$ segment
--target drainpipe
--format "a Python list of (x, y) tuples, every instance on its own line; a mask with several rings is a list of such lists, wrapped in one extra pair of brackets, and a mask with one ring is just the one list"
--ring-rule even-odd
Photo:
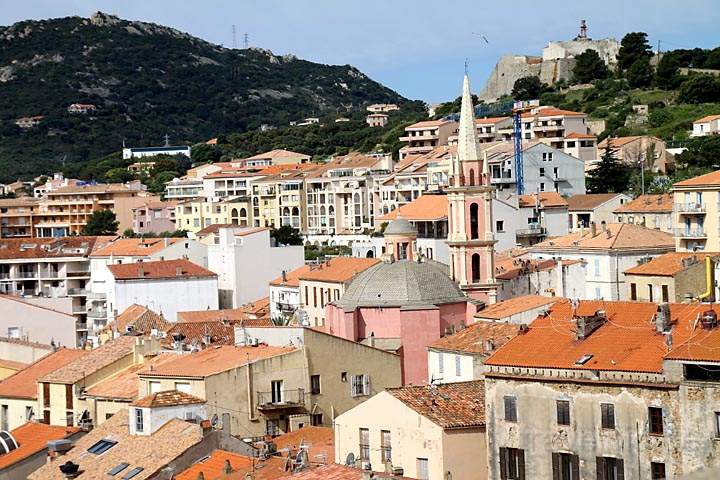
[(698, 300), (703, 301), (701, 300), (707, 299), (712, 297), (713, 293), (713, 264), (710, 256), (707, 256), (705, 260), (706, 260), (706, 291), (699, 295)]
[(245, 367), (246, 369), (247, 398), (248, 410), (248, 420), (253, 422), (258, 419), (254, 416), (254, 410), (252, 392), (253, 385), (252, 380), (252, 375), (251, 370), (252, 364), (248, 362)]

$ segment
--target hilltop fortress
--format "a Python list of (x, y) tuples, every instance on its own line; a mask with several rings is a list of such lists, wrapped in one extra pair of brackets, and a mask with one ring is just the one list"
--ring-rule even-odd
[(587, 36), (587, 27), (584, 19), (581, 23), (579, 35), (572, 40), (551, 42), (542, 50), (542, 56), (506, 55), (499, 60), (479, 95), (480, 100), (488, 102), (495, 101), (501, 96), (510, 94), (517, 79), (528, 76), (538, 76), (542, 82), (551, 85), (560, 80), (569, 80), (572, 76), (576, 56), (588, 49), (594, 49), (610, 68), (615, 68), (616, 60), (620, 45), (618, 41), (613, 38), (594, 40)]

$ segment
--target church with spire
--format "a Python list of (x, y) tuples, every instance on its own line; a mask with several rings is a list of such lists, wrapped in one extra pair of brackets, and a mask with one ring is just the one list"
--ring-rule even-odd
[(494, 244), (492, 209), (493, 188), (490, 184), (490, 177), (487, 163), (481, 156), (476, 134), (475, 118), (469, 79), (466, 73), (464, 78), (458, 136), (457, 154), (452, 158), (450, 165), (450, 186), (447, 190), (448, 196), (448, 242), (450, 257), (450, 276), (470, 298), (490, 304), (496, 303), (498, 286), (495, 280), (494, 263)]

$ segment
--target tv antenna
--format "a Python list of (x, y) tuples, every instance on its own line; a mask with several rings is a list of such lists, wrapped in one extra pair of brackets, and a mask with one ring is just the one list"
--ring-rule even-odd
[(164, 137), (164, 142), (165, 142), (164, 146), (167, 147), (169, 147), (170, 146), (169, 139), (170, 138), (168, 134), (166, 133)]
[(249, 48), (249, 36), (247, 32), (244, 33), (243, 42), (244, 48), (247, 49)]
[(236, 26), (234, 23), (232, 26), (232, 45), (233, 49), (236, 49), (237, 47), (237, 43)]

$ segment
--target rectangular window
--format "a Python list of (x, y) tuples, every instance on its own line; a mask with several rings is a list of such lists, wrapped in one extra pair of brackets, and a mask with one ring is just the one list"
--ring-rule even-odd
[(310, 379), (311, 381), (311, 394), (316, 395), (321, 393), (321, 388), (320, 375), (311, 375)]
[(369, 433), (369, 429), (365, 428), (359, 428), (359, 453), (361, 461), (369, 461), (370, 459)]
[(649, 302), (653, 302), (654, 300), (653, 290), (653, 286), (650, 284), (647, 285), (648, 289), (648, 300)]
[(524, 480), (525, 478), (524, 450), (520, 449), (500, 447), (500, 472), (501, 480)]
[(175, 382), (174, 387), (175, 385), (175, 390), (179, 391), (180, 392), (189, 394), (191, 391), (191, 384), (188, 382)]
[(313, 287), (313, 306), (316, 307), (317, 307), (318, 303), (317, 302), (317, 288), (315, 287)]
[(428, 459), (426, 458), (416, 458), (417, 472), (417, 480), (428, 480), (429, 476)]
[(663, 285), (662, 284), (661, 289), (662, 302), (669, 302), (669, 290), (668, 285)]
[(504, 232), (504, 221), (502, 220), (496, 220), (496, 232), (499, 233)]
[(459, 377), (460, 375), (461, 377), (461, 363), (462, 359), (461, 355), (460, 355), (455, 354), (455, 375)]
[(663, 435), (663, 412), (661, 407), (648, 407), (649, 425), (649, 433), (652, 435)]
[(637, 300), (637, 287), (635, 283), (631, 283), (630, 286), (630, 300)]
[(545, 170), (544, 168), (540, 168), (539, 171), (539, 176), (544, 176), (545, 174)]
[(43, 406), (45, 407), (49, 407), (50, 405), (50, 384), (46, 382), (42, 384), (43, 388)]
[(556, 403), (557, 417), (557, 421), (558, 425), (570, 425), (570, 402), (565, 400), (557, 400)]
[(69, 410), (73, 410), (73, 390), (72, 385), (66, 384), (65, 387), (65, 391), (66, 409)]
[(304, 300), (306, 305), (309, 305), (309, 290), (308, 286), (305, 286), (305, 298)]
[(389, 430), (381, 430), (381, 461), (384, 463), (392, 461), (391, 433)]
[(438, 372), (441, 374), (445, 373), (444, 372), (444, 356), (442, 352), (441, 352), (437, 354), (438, 356)]
[(546, 191), (545, 190), (545, 183), (541, 182), (539, 185), (539, 190), (542, 192)]
[(323, 414), (321, 413), (311, 414), (311, 425), (314, 426), (322, 426), (323, 424)]
[(282, 403), (283, 397), (283, 380), (276, 380), (271, 382), (271, 403), (276, 404)]
[(136, 408), (135, 411), (135, 425), (136, 431), (141, 432), (143, 432), (144, 428), (143, 410), (140, 408)]
[(25, 420), (28, 421), (32, 421), (34, 418), (34, 411), (32, 406), (26, 406), (25, 409)]
[(666, 478), (665, 467), (664, 463), (655, 462), (651, 462), (651, 480), (665, 480)]
[(8, 425), (9, 408), (8, 405), (2, 405), (0, 408), (0, 421), (2, 430), (6, 431), (9, 430)]
[(596, 457), (596, 471), (598, 480), (620, 480), (624, 479), (624, 460), (611, 457)]
[(87, 451), (92, 454), (99, 455), (105, 452), (117, 444), (116, 441), (106, 439), (102, 439), (92, 445)]
[(130, 480), (142, 472), (145, 469), (142, 467), (135, 467), (123, 476), (121, 480)]
[(553, 480), (580, 480), (579, 469), (579, 456), (567, 453), (552, 453)]
[(603, 403), (599, 406), (601, 407), (601, 424), (602, 428), (607, 429), (615, 429), (615, 422), (614, 405), (607, 403)]
[(351, 378), (351, 396), (356, 397), (361, 396), (365, 396), (370, 395), (370, 379), (369, 375), (353, 375)]
[(512, 396), (504, 396), (504, 415), (505, 421), (512, 422), (517, 422), (517, 414), (516, 397)]
[(596, 278), (601, 276), (601, 266), (600, 259), (596, 258), (594, 260), (594, 268)]
[(148, 386), (149, 394), (154, 394), (159, 392), (161, 388), (161, 382), (159, 381), (149, 381)]

